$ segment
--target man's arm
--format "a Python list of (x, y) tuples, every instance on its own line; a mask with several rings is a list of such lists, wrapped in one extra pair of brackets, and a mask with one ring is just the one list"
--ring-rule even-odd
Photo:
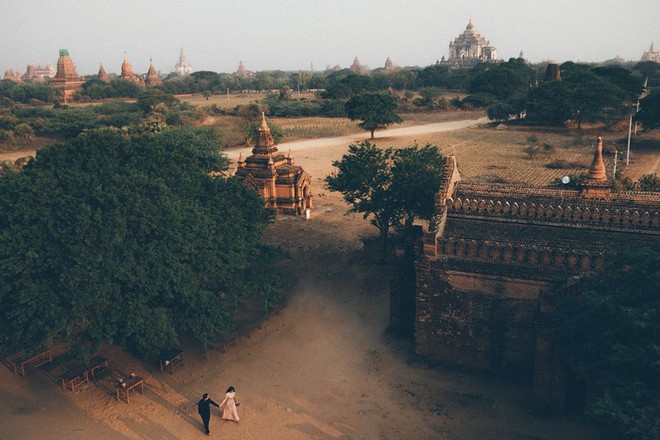
[(219, 407), (219, 405), (217, 403), (210, 399), (208, 399), (209, 403), (217, 407)]

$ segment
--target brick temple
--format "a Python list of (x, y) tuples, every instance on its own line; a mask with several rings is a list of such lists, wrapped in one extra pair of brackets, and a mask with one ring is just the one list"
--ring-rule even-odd
[(303, 170), (301, 166), (294, 165), (290, 151), (288, 155), (281, 154), (275, 145), (274, 140), (263, 113), (262, 114), (262, 122), (258, 132), (258, 137), (251, 156), (243, 160), (242, 156), (238, 159), (236, 175), (239, 181), (258, 192), (265, 201), (266, 206), (273, 208), (279, 213), (292, 214), (304, 214), (307, 209), (312, 209), (311, 176)]
[(614, 251), (657, 243), (660, 236), (660, 192), (613, 192), (602, 160), (602, 141), (600, 137), (589, 172), (580, 190), (462, 181), (454, 156), (447, 158), (444, 179), (436, 196), (436, 210), (427, 230), (422, 230), (411, 275), (401, 271), (393, 276), (391, 294), (391, 326), (403, 334), (414, 334), (416, 353), (429, 360), (525, 381), (532, 385), (534, 402), (544, 409), (562, 410), (566, 403), (568, 379), (556, 359), (549, 325), (555, 302), (573, 277), (596, 273), (604, 267), (604, 256)]
[(49, 85), (61, 90), (64, 103), (72, 101), (76, 91), (80, 89), (84, 83), (84, 79), (78, 76), (75, 66), (69, 55), (68, 50), (64, 49), (61, 49), (59, 58), (57, 62), (57, 70), (55, 76), (49, 81)]

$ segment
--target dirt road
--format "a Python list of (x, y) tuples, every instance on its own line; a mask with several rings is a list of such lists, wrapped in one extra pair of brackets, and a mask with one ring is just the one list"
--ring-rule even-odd
[[(374, 142), (403, 137), (411, 137), (461, 129), (481, 125), (489, 122), (488, 118), (481, 118), (468, 120), (450, 121), (406, 127), (388, 129), (376, 131)], [(365, 131), (343, 136), (314, 139), (283, 143), (278, 145), (278, 150), (285, 153), (289, 150), (296, 152), (302, 150), (310, 150), (320, 148), (325, 148), (340, 145), (346, 146), (352, 143), (369, 139), (369, 134)], [(251, 154), (251, 147), (228, 151), (227, 154), (231, 159), (236, 159), (242, 154), (244, 158)]]

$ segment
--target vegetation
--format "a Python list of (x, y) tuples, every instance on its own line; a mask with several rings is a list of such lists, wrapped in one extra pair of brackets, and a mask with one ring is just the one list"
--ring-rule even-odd
[(393, 97), (389, 95), (370, 93), (365, 93), (351, 98), (346, 104), (346, 113), (351, 120), (361, 120), (359, 127), (370, 132), (372, 141), (374, 138), (374, 133), (376, 129), (384, 128), (395, 123), (401, 123), (402, 119), (394, 112), (397, 106), (397, 104)]
[(645, 129), (650, 130), (660, 128), (660, 90), (653, 92), (640, 101), (640, 110), (636, 117), (638, 121), (642, 123)]
[(100, 342), (107, 341), (146, 355), (176, 341), (181, 332), (189, 333), (205, 345), (211, 344), (219, 331), (232, 325), (233, 315), (244, 299), (257, 295), (267, 303), (279, 285), (277, 279), (265, 269), (274, 252), (261, 243), (261, 233), (272, 217), (257, 194), (231, 179), (210, 176), (208, 172), (226, 169), (226, 158), (220, 156), (212, 132), (186, 128), (165, 130), (161, 133), (132, 136), (115, 129), (91, 130), (67, 143), (44, 148), (20, 171), (7, 171), (0, 179), (0, 346), (33, 351), (50, 342), (69, 341), (83, 358), (93, 353)]
[(386, 249), (392, 229), (410, 228), (416, 218), (430, 219), (434, 211), (434, 196), (440, 185), (444, 169), (444, 159), (436, 146), (428, 145), (421, 148), (416, 145), (401, 149), (388, 148), (384, 150), (366, 141), (359, 144), (349, 145), (349, 152), (339, 161), (334, 161), (333, 166), (337, 168), (336, 172), (326, 177), (326, 182), (330, 190), (342, 193), (344, 200), (352, 207), (348, 212), (362, 213), (365, 218), (371, 217), (372, 224), (377, 227)]
[(609, 427), (612, 438), (623, 439), (648, 440), (660, 438), (660, 327), (660, 247), (615, 256), (610, 262), (605, 271), (595, 276), (582, 280), (578, 288), (583, 292), (560, 302), (557, 311), (557, 320), (555, 330), (560, 354), (568, 371), (585, 383), (589, 398), (587, 412)]

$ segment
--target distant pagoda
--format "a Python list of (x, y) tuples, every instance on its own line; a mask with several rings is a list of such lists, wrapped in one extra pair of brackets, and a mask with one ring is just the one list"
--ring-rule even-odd
[(253, 72), (248, 71), (245, 66), (243, 61), (241, 60), (238, 67), (236, 73), (235, 71), (235, 75), (242, 78), (246, 78), (254, 76)]
[(660, 51), (654, 49), (654, 47), (653, 42), (652, 42), (648, 51), (644, 52), (641, 58), (641, 61), (649, 61), (653, 62), (660, 63)]
[(184, 54), (183, 47), (180, 50), (180, 55), (178, 63), (175, 66), (174, 70), (179, 76), (183, 76), (190, 75), (193, 71), (191, 66), (188, 62)]
[(99, 71), (97, 75), (97, 79), (105, 83), (109, 83), (110, 81), (109, 77), (107, 73), (104, 68), (103, 64), (101, 62), (99, 69)]
[(385, 71), (390, 72), (392, 72), (396, 70), (396, 68), (393, 62), (389, 56), (388, 56), (385, 63), (384, 67)]
[(69, 55), (68, 50), (62, 48), (59, 52), (60, 55), (57, 64), (57, 71), (54, 77), (49, 82), (50, 85), (61, 90), (62, 96), (65, 103), (66, 103), (73, 99), (75, 92), (80, 89), (85, 80), (79, 77), (76, 71), (75, 66)]
[(123, 62), (121, 66), (121, 73), (118, 79), (126, 80), (134, 83), (140, 85), (144, 85), (142, 79), (133, 72), (132, 66), (128, 60), (126, 53)]
[(162, 85), (162, 81), (159, 76), (158, 73), (154, 67), (153, 64), (152, 60), (150, 58), (150, 65), (145, 81), (145, 85), (148, 86), (158, 86)]
[(446, 64), (452, 67), (466, 67), (471, 66), (480, 62), (492, 62), (497, 61), (497, 52), (495, 47), (491, 45), (489, 41), (477, 33), (470, 16), (469, 22), (464, 32), (462, 33), (449, 44), (449, 55), (447, 60), (441, 62), (441, 64)]

